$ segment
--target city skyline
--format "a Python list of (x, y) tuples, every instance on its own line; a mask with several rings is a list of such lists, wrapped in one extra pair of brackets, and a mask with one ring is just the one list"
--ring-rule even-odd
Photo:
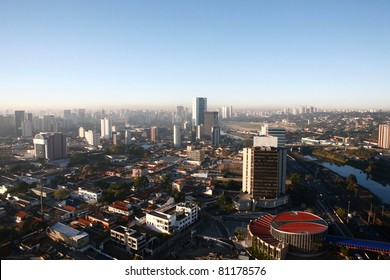
[(11, 108), (17, 110), (81, 108), (173, 108), (179, 104), (191, 108), (191, 99), (196, 96), (207, 96), (210, 108), (229, 106), (236, 108), (279, 108), (312, 105), (321, 108), (390, 109), (390, 82), (388, 78), (390, 70), (390, 20), (388, 16), (390, 2), (377, 0), (374, 4), (363, 1), (329, 1), (322, 3), (307, 1), (248, 1), (241, 3), (230, 1), (199, 1), (193, 2), (165, 1), (163, 6), (157, 1), (120, 1), (115, 4), (97, 1), (70, 1), (62, 2), (40, 1), (4, 1), (0, 13), (0, 33), (3, 43), (0, 47), (0, 110)]

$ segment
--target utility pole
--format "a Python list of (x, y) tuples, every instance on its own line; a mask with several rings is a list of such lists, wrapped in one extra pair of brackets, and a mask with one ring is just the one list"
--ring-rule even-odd
[(368, 224), (370, 224), (370, 217), (372, 214), (372, 204), (371, 202), (370, 212), (369, 210), (368, 217)]
[(381, 206), (382, 210), (382, 218), (384, 215), (384, 205)]

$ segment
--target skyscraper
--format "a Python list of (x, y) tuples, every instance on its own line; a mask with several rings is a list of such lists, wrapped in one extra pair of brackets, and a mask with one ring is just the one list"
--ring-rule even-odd
[(211, 140), (212, 136), (212, 131), (213, 127), (218, 127), (218, 112), (204, 112), (204, 139), (207, 140)]
[(106, 118), (102, 119), (101, 120), (101, 138), (109, 140), (112, 139), (112, 123), (110, 119)]
[(15, 132), (16, 136), (22, 136), (22, 126), (23, 122), (25, 119), (25, 111), (15, 111)]
[(203, 124), (204, 124), (204, 112), (207, 111), (207, 98), (203, 97), (195, 97), (194, 99), (193, 97), (192, 108), (192, 126), (197, 126)]
[(378, 145), (380, 148), (389, 149), (390, 149), (390, 125), (388, 124), (381, 124), (380, 126), (379, 124), (378, 139)]

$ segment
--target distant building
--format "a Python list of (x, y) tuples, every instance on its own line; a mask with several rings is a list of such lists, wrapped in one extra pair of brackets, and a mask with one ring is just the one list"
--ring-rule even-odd
[(79, 137), (81, 138), (85, 138), (85, 131), (84, 127), (80, 127), (79, 130)]
[(204, 117), (204, 112), (207, 111), (207, 98), (203, 97), (194, 97), (192, 103), (192, 124), (193, 126), (197, 126), (203, 124), (204, 124), (204, 120), (205, 116)]
[(98, 132), (91, 130), (87, 130), (85, 133), (85, 137), (88, 144), (89, 145), (97, 147), (100, 143), (100, 134)]
[(79, 249), (89, 244), (89, 234), (85, 232), (79, 231), (73, 228), (61, 223), (57, 223), (51, 227), (47, 228), (46, 232), (49, 237), (55, 241), (60, 241), (76, 249)]
[(158, 137), (158, 127), (154, 126), (150, 128), (150, 140), (154, 142), (156, 142)]
[(22, 136), (22, 125), (25, 119), (25, 111), (15, 111), (15, 132), (16, 136)]
[(33, 135), (32, 122), (29, 120), (24, 120), (22, 123), (22, 136), (25, 137), (32, 137)]
[(207, 140), (211, 140), (213, 127), (218, 127), (219, 123), (218, 118), (218, 112), (205, 112), (204, 115), (204, 139)]
[(267, 136), (274, 136), (278, 138), (278, 146), (276, 147), (285, 148), (285, 141), (286, 143), (285, 136), (285, 132), (286, 134), (285, 128), (281, 127), (272, 127), (267, 124), (263, 124), (261, 128), (260, 129), (260, 135)]
[(173, 129), (173, 133), (174, 147), (176, 148), (180, 148), (181, 146), (181, 130), (180, 125), (175, 124)]
[(106, 118), (102, 119), (101, 120), (101, 138), (108, 140), (112, 139), (112, 123), (110, 119)]
[(378, 141), (378, 145), (380, 148), (389, 149), (390, 149), (390, 125), (388, 124), (382, 124), (380, 125), (379, 126)]
[(61, 133), (40, 133), (35, 136), (33, 140), (34, 145), (35, 157), (39, 159), (56, 160), (67, 158), (67, 150), (66, 137)]

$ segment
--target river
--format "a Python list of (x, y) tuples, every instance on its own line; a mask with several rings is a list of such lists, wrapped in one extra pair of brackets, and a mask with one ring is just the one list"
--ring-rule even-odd
[(304, 156), (308, 159), (317, 161), (321, 165), (344, 177), (346, 177), (351, 174), (355, 175), (357, 180), (358, 184), (364, 187), (369, 190), (379, 198), (385, 203), (390, 204), (390, 184), (384, 185), (371, 179), (368, 174), (356, 168), (352, 167), (348, 165), (342, 165), (340, 166), (333, 163), (319, 161), (318, 159), (310, 156)]

